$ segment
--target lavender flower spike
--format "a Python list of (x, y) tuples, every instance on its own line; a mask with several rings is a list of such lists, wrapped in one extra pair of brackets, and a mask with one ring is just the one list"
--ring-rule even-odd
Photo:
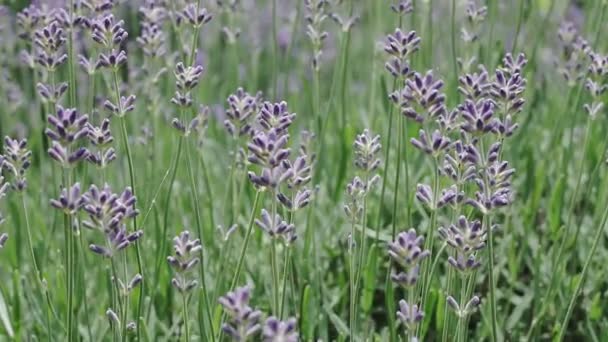
[(246, 341), (257, 334), (261, 328), (259, 323), (262, 313), (254, 309), (249, 306), (251, 287), (245, 286), (236, 289), (234, 292), (229, 292), (224, 296), (220, 297), (218, 301), (223, 307), (230, 319), (230, 323), (226, 323), (222, 326), (222, 330), (235, 341)]
[(275, 317), (269, 317), (266, 321), (263, 330), (263, 337), (265, 342), (298, 342), (299, 340), (298, 334), (296, 330), (296, 325), (297, 323), (295, 318), (291, 318), (286, 321), (280, 321)]

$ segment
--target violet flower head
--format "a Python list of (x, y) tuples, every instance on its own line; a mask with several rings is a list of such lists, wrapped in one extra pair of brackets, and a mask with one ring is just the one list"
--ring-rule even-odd
[(452, 308), (458, 317), (462, 319), (467, 317), (473, 313), (477, 308), (481, 302), (479, 296), (474, 296), (466, 303), (463, 306), (459, 305), (455, 298), (449, 295), (446, 300), (449, 307)]
[(457, 251), (455, 256), (448, 256), (448, 264), (455, 268), (459, 272), (465, 275), (467, 275), (481, 266), (481, 263), (477, 259), (475, 253), (471, 254), (464, 254)]
[(256, 113), (258, 105), (259, 95), (255, 97), (243, 90), (243, 88), (238, 88), (235, 93), (230, 95), (227, 100), (228, 106), (225, 112), (227, 118), (224, 122), (224, 126), (229, 134), (234, 137), (238, 137), (248, 135), (252, 133), (252, 128), (250, 123), (252, 116)]
[(368, 188), (363, 180), (362, 181), (359, 177), (355, 177), (347, 184), (346, 188), (347, 200), (343, 207), (346, 214), (350, 221), (355, 223), (360, 221), (363, 211), (363, 201), (366, 196), (368, 192)]
[(458, 193), (455, 185), (449, 187), (442, 190), (440, 194), (438, 194), (436, 199), (432, 189), (429, 185), (425, 184), (418, 184), (415, 195), (416, 199), (426, 206), (429, 210), (434, 211), (442, 208), (448, 205), (455, 204), (463, 200), (463, 196), (462, 192)]
[(175, 272), (175, 276), (171, 281), (172, 285), (182, 294), (192, 291), (198, 284), (196, 278), (191, 275), (195, 270), (196, 265), (198, 265), (200, 261), (199, 255), (202, 251), (202, 247), (200, 239), (191, 240), (189, 231), (184, 231), (173, 239), (174, 255), (168, 257), (167, 260), (169, 264)]
[(295, 231), (295, 226), (292, 224), (288, 224), (286, 221), (282, 220), (281, 216), (277, 214), (274, 215), (274, 219), (272, 216), (266, 209), (262, 209), (261, 215), (261, 219), (255, 219), (256, 225), (261, 229), (272, 239), (281, 239), (287, 244), (291, 244), (297, 239), (297, 235)]
[(188, 107), (192, 105), (192, 100), (190, 92), (193, 89), (197, 86), (204, 71), (202, 65), (190, 66), (186, 67), (182, 62), (176, 64), (174, 73), (176, 80), (176, 86), (177, 90), (174, 96), (171, 100), (171, 102), (180, 107)]
[(297, 330), (297, 322), (295, 318), (290, 318), (286, 321), (281, 321), (277, 318), (273, 316), (268, 318), (265, 323), (263, 329), (262, 335), (265, 342), (298, 342), (299, 338)]
[(480, 175), (476, 182), (479, 190), (475, 194), (475, 199), (468, 199), (467, 203), (480, 211), (484, 215), (489, 214), (492, 210), (509, 205), (513, 200), (514, 194), (512, 189), (510, 180), (515, 172), (515, 169), (509, 167), (508, 162), (496, 160), (488, 165), (488, 167), (483, 171), (488, 181), (487, 185)]
[(439, 156), (444, 152), (450, 147), (451, 143), (450, 139), (442, 134), (439, 130), (435, 130), (429, 138), (425, 130), (421, 129), (419, 132), (419, 138), (411, 138), (411, 144), (418, 149), (427, 154), (434, 156)]
[(82, 221), (84, 226), (91, 229), (96, 229), (105, 233), (119, 228), (122, 223), (127, 219), (137, 216), (139, 212), (134, 206), (137, 200), (130, 188), (126, 188), (121, 194), (117, 194), (112, 191), (108, 184), (105, 184), (103, 188), (99, 189), (96, 185), (92, 185), (87, 192), (83, 195), (85, 203), (83, 209), (89, 216), (89, 220)]
[(481, 32), (480, 26), (485, 20), (487, 13), (487, 7), (485, 6), (478, 7), (475, 0), (468, 0), (465, 13), (466, 21), (466, 25), (461, 30), (461, 36), (462, 40), (466, 43), (471, 43), (477, 40)]
[(388, 243), (388, 254), (395, 262), (405, 268), (413, 267), (419, 264), (422, 260), (430, 255), (429, 250), (422, 250), (422, 246), (425, 238), (417, 235), (416, 231), (413, 228), (408, 231), (399, 233), (394, 241)]
[(399, 301), (399, 308), (396, 314), (398, 319), (400, 323), (404, 325), (408, 331), (415, 331), (416, 326), (421, 322), (424, 317), (424, 312), (415, 304), (410, 304), (403, 299)]
[(288, 111), (288, 107), (285, 101), (274, 103), (266, 101), (262, 106), (257, 117), (258, 122), (262, 128), (268, 132), (274, 130), (278, 134), (285, 134), (297, 115)]
[(245, 286), (236, 289), (219, 298), (219, 302), (223, 307), (225, 311), (230, 318), (230, 322), (222, 325), (222, 330), (235, 341), (246, 341), (257, 334), (261, 328), (260, 321), (262, 313), (258, 310), (253, 309), (249, 304), (251, 292), (250, 286)]
[(87, 159), (89, 155), (89, 151), (84, 147), (79, 147), (72, 151), (68, 148), (56, 141), (52, 141), (52, 145), (47, 151), (50, 157), (61, 165), (61, 167), (66, 169), (71, 168), (78, 164), (80, 162)]
[(356, 136), (353, 146), (355, 157), (354, 163), (357, 168), (361, 169), (364, 173), (368, 174), (378, 169), (380, 165), (380, 160), (377, 156), (381, 148), (380, 137), (379, 135), (373, 136), (367, 128), (361, 133)]
[(97, 19), (92, 22), (92, 39), (97, 43), (106, 48), (111, 49), (118, 47), (128, 38), (128, 34), (124, 28), (124, 21), (122, 20), (116, 21), (112, 14), (107, 14)]
[(494, 131), (497, 123), (496, 119), (494, 118), (495, 106), (493, 101), (484, 98), (479, 100), (476, 102), (467, 99), (464, 104), (461, 104), (458, 108), (464, 120), (461, 126), (462, 130), (468, 133), (475, 134), (482, 134)]
[(94, 244), (89, 245), (90, 250), (95, 253), (107, 258), (111, 258), (124, 249), (133, 244), (143, 235), (143, 231), (139, 230), (131, 233), (127, 232), (124, 224), (116, 228), (111, 230), (106, 233), (106, 246), (102, 246)]
[(142, 21), (141, 35), (135, 39), (136, 41), (146, 56), (153, 58), (161, 57), (165, 55), (167, 51), (166, 45), (165, 41), (166, 41), (165, 33), (161, 27), (157, 23), (148, 21)]
[(129, 95), (128, 97), (120, 96), (119, 103), (117, 104), (112, 103), (110, 100), (106, 100), (103, 105), (106, 110), (118, 117), (124, 117), (128, 112), (132, 112), (135, 108), (136, 95)]
[(441, 170), (442, 173), (451, 179), (457, 184), (461, 185), (471, 181), (476, 177), (476, 168), (475, 163), (471, 160), (466, 148), (460, 140), (452, 143), (452, 147), (449, 152), (445, 154), (443, 166)]
[(82, 195), (81, 191), (81, 187), (79, 183), (77, 183), (68, 189), (69, 188), (62, 188), (60, 195), (58, 199), (51, 199), (50, 202), (51, 206), (55, 207), (55, 208), (60, 210), (67, 215), (74, 216), (84, 205), (85, 201)]
[(64, 108), (58, 105), (56, 115), (48, 115), (47, 120), (50, 126), (45, 129), (45, 134), (52, 140), (67, 146), (87, 137), (89, 133), (88, 128), (88, 114), (82, 114), (75, 108)]
[(590, 63), (588, 69), (588, 76), (585, 82), (585, 87), (592, 99), (591, 103), (584, 104), (584, 108), (591, 118), (594, 119), (600, 114), (605, 104), (602, 98), (603, 94), (608, 90), (608, 55), (604, 55), (594, 52), (589, 52)]
[(520, 53), (515, 58), (511, 53), (507, 53), (503, 58), (503, 65), (502, 70), (506, 72), (506, 73), (510, 75), (519, 74), (521, 75), (525, 66), (527, 65), (528, 61), (524, 53)]
[(36, 29), (37, 29), (42, 16), (38, 7), (34, 4), (30, 4), (21, 11), (16, 14), (16, 20), (18, 31), (18, 36), (23, 39), (27, 40), (34, 36)]
[(495, 76), (490, 93), (495, 102), (498, 106), (499, 112), (505, 115), (513, 115), (519, 113), (522, 109), (525, 101), (522, 95), (525, 90), (526, 80), (518, 73), (511, 74), (506, 73), (502, 70), (497, 70)]
[(323, 24), (327, 17), (326, 9), (329, 5), (328, 0), (303, 0), (306, 8), (306, 14), (305, 18), (307, 23), (306, 32), (312, 44), (313, 50), (312, 66), (315, 71), (319, 70), (320, 61), (322, 54), (323, 44), (329, 34), (323, 29)]
[(288, 146), (289, 135), (285, 134), (281, 135), (276, 130), (272, 129), (267, 133), (264, 131), (259, 131), (248, 144), (248, 149), (250, 153), (248, 159), (250, 163), (266, 167), (276, 167), (289, 157), (290, 149)]
[(407, 33), (402, 32), (401, 29), (397, 28), (394, 34), (389, 34), (386, 39), (384, 49), (390, 56), (389, 60), (385, 64), (385, 68), (393, 77), (400, 78), (405, 78), (409, 76), (411, 71), (409, 64), (410, 56), (419, 49), (421, 39), (414, 30)]
[(391, 4), (391, 9), (397, 14), (402, 16), (409, 13), (413, 12), (414, 8), (411, 0), (397, 0), (399, 1), (395, 4)]
[(55, 104), (59, 102), (64, 94), (68, 88), (68, 84), (65, 82), (61, 82), (54, 85), (40, 83), (36, 84), (36, 88), (37, 92), (41, 99), (42, 103), (51, 103)]
[(58, 67), (66, 62), (68, 57), (63, 50), (66, 40), (65, 33), (57, 21), (52, 21), (46, 26), (38, 30), (34, 34), (34, 43), (38, 49), (38, 53), (35, 60), (40, 65), (49, 71), (55, 71)]
[(440, 227), (438, 231), (440, 236), (445, 240), (448, 245), (462, 253), (468, 255), (484, 248), (486, 244), (487, 233), (479, 220), (470, 221), (464, 216), (460, 216), (455, 224), (450, 225), (448, 228)]
[(394, 33), (387, 36), (384, 48), (385, 52), (392, 56), (399, 58), (401, 60), (407, 60), (411, 54), (415, 52), (420, 48), (420, 44), (421, 40), (416, 31), (412, 31), (405, 33), (399, 28), (397, 28)]
[(459, 77), (459, 84), (458, 88), (459, 92), (463, 95), (468, 99), (475, 101), (479, 100), (479, 99), (488, 95), (489, 88), (491, 87), (491, 83), (489, 81), (489, 76), (487, 70), (482, 66), (479, 67), (479, 72), (475, 73), (468, 73), (464, 75)]
[(13, 139), (7, 136), (4, 140), (4, 154), (0, 158), (0, 170), (3, 169), (7, 170), (13, 177), (12, 188), (19, 193), (25, 190), (27, 186), (26, 172), (31, 165), (31, 158), (32, 152), (27, 149), (27, 140), (25, 139), (17, 140), (19, 139)]
[(114, 140), (110, 130), (110, 120), (106, 118), (102, 122), (100, 126), (94, 126), (87, 122), (88, 139), (91, 144), (96, 147), (97, 151), (91, 151), (90, 150), (86, 160), (100, 168), (105, 168), (110, 163), (116, 159), (115, 149), (110, 146)]
[(344, 32), (349, 32), (352, 28), (356, 24), (359, 22), (360, 18), (358, 15), (351, 16), (346, 18), (344, 18), (337, 13), (330, 13), (330, 18), (339, 25), (343, 33)]
[(401, 107), (402, 114), (408, 118), (416, 121), (422, 123), (428, 118), (433, 119), (442, 115), (446, 112), (445, 103), (445, 94), (441, 92), (444, 84), (440, 79), (435, 79), (431, 70), (424, 75), (415, 72), (413, 77), (407, 80), (404, 88), (391, 94), (391, 99)]
[(186, 22), (197, 29), (211, 21), (213, 17), (206, 8), (197, 9), (197, 6), (194, 4), (188, 4), (182, 11), (178, 13), (176, 20), (177, 25), (181, 25), (181, 24)]

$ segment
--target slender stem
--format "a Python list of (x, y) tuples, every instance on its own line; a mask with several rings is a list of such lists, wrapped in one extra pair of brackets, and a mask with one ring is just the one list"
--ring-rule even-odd
[[(458, 340), (461, 341), (465, 341), (465, 327), (464, 325), (465, 321), (465, 317), (463, 317), (459, 312), (458, 317), (458, 323), (457, 332)], [(461, 293), (460, 298), (460, 305), (464, 305), (467, 301), (466, 296), (466, 292), (467, 284), (466, 275), (463, 274), (462, 277)]]
[[(21, 193), (23, 211), (24, 213), (28, 246), (32, 260), (33, 265), (36, 279), (36, 283), (40, 291), (42, 296), (48, 295), (45, 287), (43, 281), (42, 275), (40, 271), (36, 260), (32, 242), (30, 222), (29, 221), (29, 214), (28, 212), (24, 193)], [(50, 303), (51, 302), (47, 301), (47, 325), (50, 329), (50, 316), (48, 314), (50, 308)], [(49, 340), (51, 337), (50, 330), (49, 328)]]
[[(444, 318), (442, 330), (442, 337), (441, 341), (444, 342), (448, 341), (448, 337), (449, 335), (448, 330), (450, 329), (449, 310), (449, 306), (446, 304), (444, 308), (443, 316)], [(446, 295), (450, 295), (452, 291), (453, 281), (453, 267), (449, 266), (448, 267), (447, 282)]]
[(496, 342), (498, 337), (496, 304), (495, 291), (496, 284), (494, 278), (494, 249), (493, 234), (493, 230), (489, 222), (490, 218), (488, 215), (484, 215), (482, 221), (482, 225), (485, 226), (488, 236), (488, 252), (489, 258), (488, 262), (489, 284), (489, 295), (491, 319), (491, 323), (492, 341)]
[[(273, 289), (272, 294), (272, 298), (273, 302), (272, 309), (274, 315), (278, 315), (279, 307), (279, 280), (277, 260), (276, 242), (273, 238), (270, 245), (270, 251), (272, 282), (272, 287)], [(274, 218), (274, 214), (272, 217)]]
[(280, 302), (279, 319), (283, 319), (285, 303), (285, 299), (287, 290), (287, 280), (289, 276), (289, 268), (291, 261), (291, 250), (290, 246), (287, 246), (285, 258), (284, 263), (283, 272), (282, 289)]
[(274, 100), (277, 100), (278, 75), (279, 70), (278, 55), (277, 25), (277, 0), (272, 0), (272, 44), (273, 66), (273, 80), (272, 78), (273, 86), (272, 84), (273, 90), (272, 95)]
[(584, 264), (582, 272), (578, 280), (577, 284), (569, 302), (568, 308), (565, 316), (561, 325), (557, 341), (563, 341), (568, 325), (570, 319), (575, 306), (578, 295), (585, 281), (587, 274), (588, 270), (600, 240), (602, 240), (602, 234), (604, 230), (605, 225), (608, 218), (608, 206), (607, 206), (602, 216), (601, 223), (598, 225), (591, 249)]
[[(166, 197), (164, 205), (164, 212), (163, 225), (162, 236), (160, 244), (159, 252), (157, 253), (156, 264), (154, 274), (154, 279), (158, 279), (162, 259), (162, 255), (165, 255), (166, 244), (169, 219), (169, 214), (172, 195), (173, 187), (176, 177), (182, 151), (183, 137), (180, 136), (179, 138), (177, 150), (172, 168), (172, 172)], [(149, 317), (151, 310), (152, 305), (150, 305), (147, 312), (146, 317)], [(156, 290), (153, 290), (151, 295), (154, 297)]]
[(452, 0), (451, 13), (451, 50), (452, 54), (453, 74), (454, 80), (458, 79), (457, 53), (456, 48), (456, 0)]
[(182, 296), (183, 306), (183, 314), (185, 333), (185, 340), (186, 342), (190, 341), (189, 319), (187, 303), (187, 294), (183, 292)]
[[(126, 119), (124, 115), (120, 97), (120, 91), (118, 83), (118, 71), (115, 67), (113, 71), (113, 76), (115, 95), (117, 106), (119, 107), (122, 141), (125, 149), (128, 165), (129, 176), (131, 189), (133, 196), (136, 196), (136, 192), (134, 168), (133, 159), (128, 138), (128, 134), (126, 124)], [(137, 336), (140, 336), (140, 327), (139, 320), (141, 316), (145, 285), (145, 280), (141, 283), (137, 304), (136, 330)], [(141, 254), (139, 244), (136, 242), (135, 247), (138, 270), (139, 274), (144, 278), (144, 273)], [(137, 217), (133, 217), (133, 231), (137, 231), (138, 226), (137, 223)]]
[[(200, 203), (198, 195), (198, 187), (195, 180), (194, 173), (192, 167), (190, 147), (189, 141), (186, 141), (186, 160), (188, 167), (188, 171), (193, 202), (195, 210), (195, 217), (197, 228), (197, 233), (199, 237), (202, 237), (202, 225), (200, 209)], [(201, 280), (204, 284), (204, 269), (202, 261), (200, 262), (200, 266)], [(210, 311), (209, 304), (206, 300), (205, 305), (205, 309), (207, 317), (211, 317)], [(212, 338), (215, 339), (213, 329), (212, 323), (210, 320), (210, 330)], [(202, 321), (201, 317), (198, 319)], [(207, 295), (205, 292), (205, 298)], [(200, 333), (203, 334), (202, 330)]]
[(511, 52), (513, 53), (515, 52), (517, 48), (518, 40), (520, 33), (523, 21), (524, 12), (525, 0), (520, 0), (519, 6), (519, 10), (517, 23), (515, 35), (514, 36), (514, 40)]
[[(429, 250), (430, 254), (428, 260), (433, 260), (433, 251), (435, 234), (435, 230), (437, 222), (437, 207), (439, 188), (439, 167), (436, 157), (433, 164), (434, 168), (433, 187), (432, 186), (433, 196), (433, 201), (429, 227), (426, 234), (425, 243), (425, 249)], [(427, 304), (428, 294), (430, 289), (431, 277), (431, 266), (427, 260), (424, 264), (424, 273), (423, 271), (424, 278), (422, 285), (421, 307), (423, 308)]]
[(355, 257), (355, 225), (355, 220), (352, 220), (350, 238), (348, 242), (349, 244), (350, 267), (349, 278), (349, 290), (350, 295), (349, 308), (349, 332), (350, 330), (349, 338), (351, 342), (355, 341), (354, 340), (355, 330)]
[(401, 172), (401, 168), (402, 160), (401, 161), (403, 138), (403, 122), (404, 118), (403, 115), (398, 115), (398, 126), (397, 149), (397, 160), (396, 169), (394, 190), (393, 205), (393, 209), (392, 213), (393, 215), (391, 235), (394, 240), (396, 233), (397, 217), (396, 219), (399, 193), (399, 185)]
[(262, 192), (258, 191), (257, 190), (254, 202), (250, 216), (245, 238), (243, 245), (241, 249), (236, 269), (231, 282), (230, 291), (234, 290), (239, 279), (245, 256), (250, 239), (257, 210), (258, 205)]

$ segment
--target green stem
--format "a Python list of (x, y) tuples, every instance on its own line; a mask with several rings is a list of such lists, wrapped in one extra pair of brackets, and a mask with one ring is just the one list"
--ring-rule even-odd
[(601, 222), (597, 228), (596, 232), (591, 249), (584, 264), (582, 272), (578, 280), (577, 284), (569, 302), (568, 308), (560, 329), (557, 341), (563, 341), (568, 325), (570, 319), (579, 293), (585, 281), (589, 267), (602, 236), (606, 222), (608, 218), (608, 206), (607, 206), (602, 217)]
[(272, 0), (272, 40), (273, 70), (272, 74), (273, 78), (272, 80), (273, 84), (273, 90), (272, 95), (274, 100), (278, 99), (277, 98), (278, 76), (279, 69), (278, 62), (278, 51), (277, 28), (277, 0)]
[(250, 239), (253, 228), (256, 213), (259, 202), (261, 196), (261, 192), (257, 190), (248, 225), (244, 242), (242, 247), (240, 253), (236, 269), (231, 282), (230, 291), (234, 290), (239, 279), (242, 268), (244, 261), (244, 259)]
[(187, 304), (187, 295), (185, 292), (182, 296), (183, 302), (183, 314), (185, 333), (185, 340), (186, 342), (190, 341), (189, 319)]
[(351, 229), (350, 238), (348, 242), (349, 246), (348, 245), (350, 260), (349, 285), (350, 300), (349, 305), (349, 336), (350, 342), (354, 342), (355, 328), (355, 257), (355, 248), (354, 250), (355, 242), (355, 221), (353, 220), (351, 224)]
[(494, 278), (494, 251), (493, 234), (493, 230), (490, 223), (490, 219), (488, 215), (483, 216), (482, 224), (485, 228), (487, 232), (488, 236), (488, 250), (489, 258), (488, 262), (489, 284), (489, 295), (491, 319), (491, 323), (492, 341), (496, 342), (498, 337), (496, 304), (495, 291), (496, 284)]

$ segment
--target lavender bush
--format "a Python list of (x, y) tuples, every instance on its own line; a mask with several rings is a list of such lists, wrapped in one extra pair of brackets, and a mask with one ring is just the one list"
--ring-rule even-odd
[(608, 255), (605, 238), (608, 216), (607, 137), (608, 55), (608, 3), (604, 1), (515, 1), (457, 0), (444, 1), (264, 0), (70, 0), (38, 1), (16, 0), (0, 5), (0, 277), (0, 340), (119, 341), (177, 340), (190, 341), (601, 341), (607, 339), (606, 283), (602, 262)]

